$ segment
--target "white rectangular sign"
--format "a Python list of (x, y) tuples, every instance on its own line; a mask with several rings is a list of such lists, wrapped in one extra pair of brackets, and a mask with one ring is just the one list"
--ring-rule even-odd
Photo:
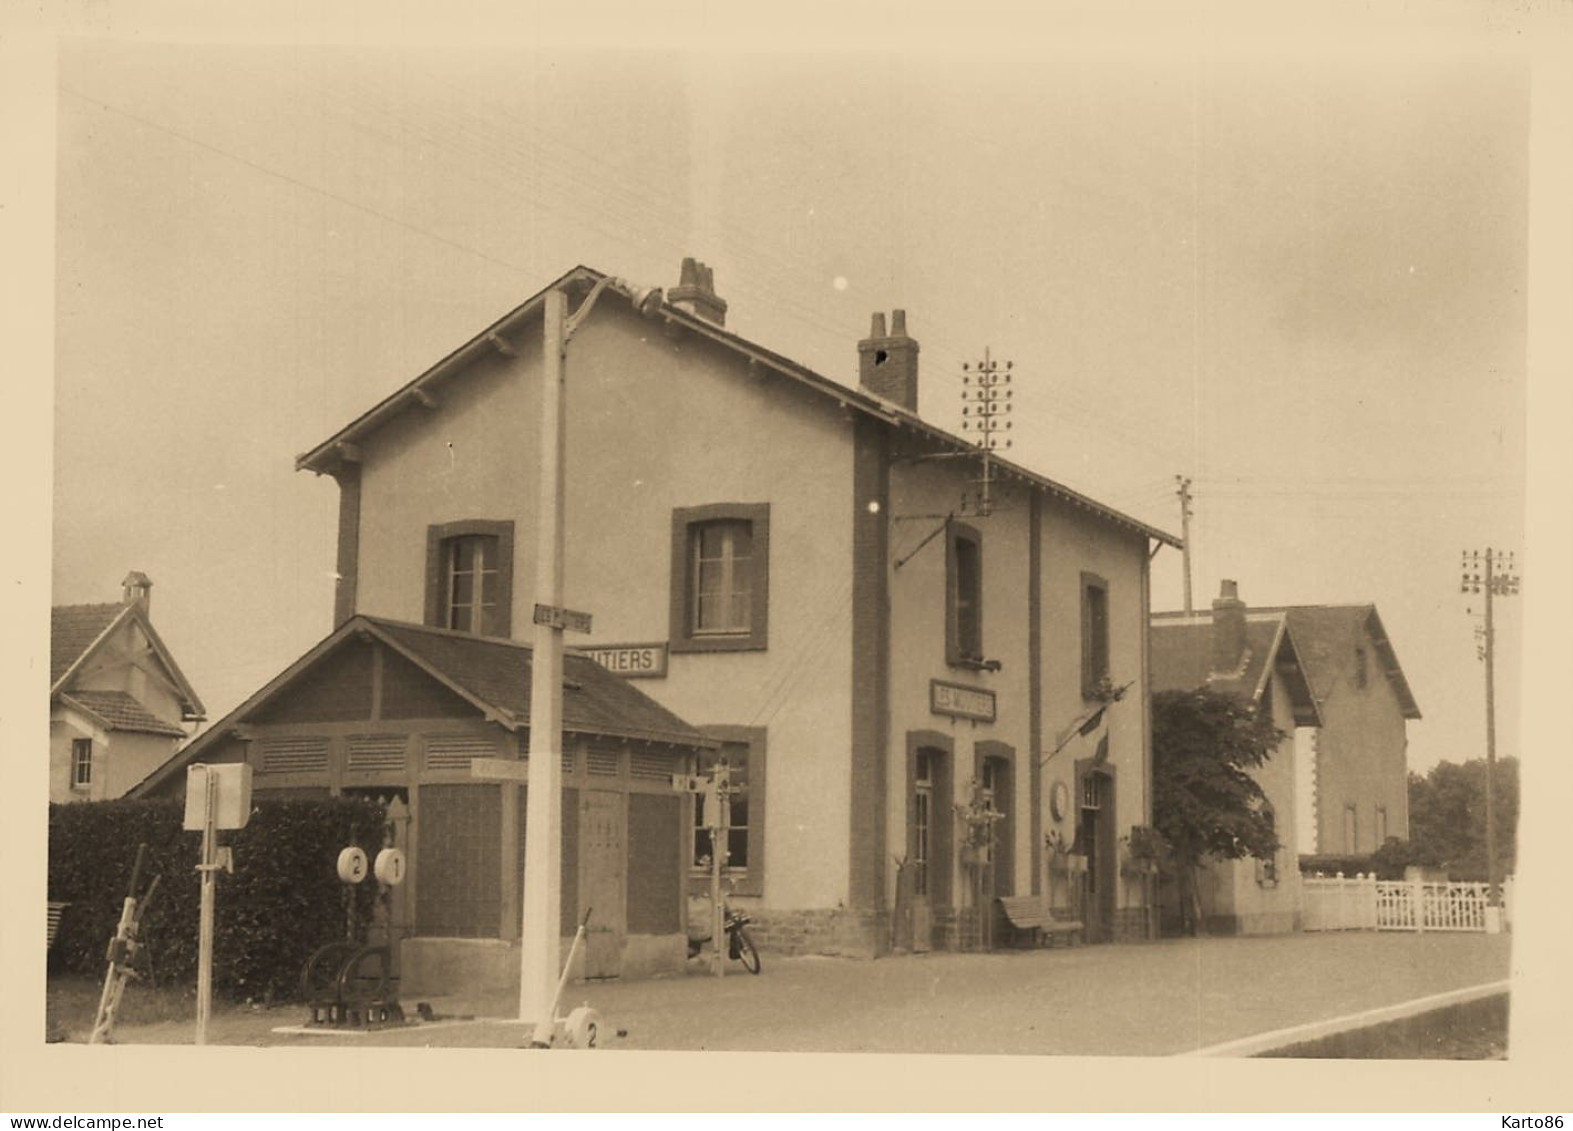
[(668, 646), (663, 642), (643, 644), (615, 644), (588, 646), (581, 649), (582, 653), (610, 672), (626, 678), (664, 678), (667, 673)]
[(214, 828), (221, 830), (244, 828), (249, 820), (251, 810), (252, 766), (244, 763), (206, 764), (196, 763), (188, 766), (183, 827), (187, 831), (201, 831), (205, 829), (208, 779), (212, 777), (214, 796)]

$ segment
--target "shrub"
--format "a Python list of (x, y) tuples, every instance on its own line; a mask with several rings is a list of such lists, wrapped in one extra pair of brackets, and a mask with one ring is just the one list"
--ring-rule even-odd
[[(316, 948), (352, 933), (362, 939), (376, 899), (376, 883), (368, 881), (348, 890), (337, 878), (335, 859), (342, 848), (355, 843), (372, 855), (382, 845), (383, 809), (368, 799), (319, 798), (303, 800), (257, 802), (246, 829), (219, 833), (220, 844), (233, 848), (235, 874), (217, 873), (213, 977), (214, 992), (235, 999), (293, 996), (305, 961)], [(156, 984), (195, 983), (199, 946), (200, 879), (197, 867), (201, 836), (182, 829), (183, 806), (176, 801), (118, 801), (51, 805), (49, 823), (48, 898), (68, 902), (50, 958), (53, 970), (103, 977), (107, 944), (116, 930), (139, 843), (148, 845), (143, 884), (156, 874), (162, 877), (140, 925), (149, 975)]]

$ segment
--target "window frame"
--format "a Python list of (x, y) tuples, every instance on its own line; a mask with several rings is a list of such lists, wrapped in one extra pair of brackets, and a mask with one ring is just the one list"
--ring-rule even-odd
[[(984, 666), (986, 653), (984, 645), (984, 569), (981, 533), (973, 526), (952, 520), (946, 535), (946, 638), (946, 663), (951, 666), (978, 670)], [(974, 556), (976, 573), (974, 591), (970, 601), (964, 601), (962, 591), (962, 554), (959, 549), (961, 544), (967, 545)], [(966, 608), (970, 608), (974, 641), (964, 639), (962, 616)]]
[[(767, 728), (729, 725), (698, 726), (701, 733), (724, 744), (747, 747), (746, 777), (748, 808), (746, 843), (748, 857), (746, 866), (730, 865), (723, 869), (723, 877), (731, 881), (734, 894), (749, 896), (763, 895), (765, 872), (766, 771)], [(688, 832), (690, 890), (709, 882), (710, 868), (696, 863), (696, 854), (692, 851), (700, 812), (699, 800), (696, 796), (689, 807)], [(696, 758), (696, 770), (702, 766), (702, 761)]]
[[(1080, 599), (1082, 692), (1084, 699), (1098, 699), (1098, 687), (1107, 679), (1112, 678), (1110, 585), (1105, 577), (1083, 570), (1080, 575)], [(1101, 625), (1094, 624), (1094, 603), (1090, 596), (1097, 592), (1101, 601)]]
[[(512, 606), (514, 543), (514, 523), (510, 520), (467, 519), (448, 523), (429, 525), (427, 529), (425, 624), (482, 637), (507, 639), (512, 635)], [(497, 552), (496, 589), (492, 632), (484, 632), (474, 627), (470, 629), (451, 629), (448, 622), (451, 606), (448, 598), (450, 577), (448, 562), (453, 544), (461, 538), (494, 538)]]
[[(672, 509), (669, 651), (675, 653), (758, 651), (768, 648), (769, 570), (769, 503), (722, 503)], [(747, 564), (749, 624), (746, 631), (726, 632), (700, 632), (695, 629), (698, 537), (703, 527), (723, 523), (747, 523), (750, 528), (751, 551)]]
[[(70, 784), (72, 790), (87, 790), (92, 788), (94, 743), (92, 737), (73, 737), (71, 744), (71, 772)], [(85, 765), (86, 777), (81, 771)]]

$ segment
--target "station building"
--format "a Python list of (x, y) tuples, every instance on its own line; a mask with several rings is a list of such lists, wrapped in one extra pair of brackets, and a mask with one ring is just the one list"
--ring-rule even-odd
[[(920, 417), (919, 347), (900, 312), (874, 315), (869, 337), (847, 348), (858, 379), (842, 384), (730, 331), (709, 268), (689, 260), (664, 301), (641, 311), (631, 288), (610, 282), (566, 346), (565, 605), (593, 614), (593, 634), (570, 638), (580, 663), (596, 662), (698, 735), (667, 739), (696, 763), (723, 756), (746, 784), (728, 832), (730, 898), (754, 915), (764, 950), (857, 954), (978, 945), (992, 936), (992, 896), (1043, 892), (1083, 919), (1089, 941), (1143, 936), (1154, 928), (1141, 886), (1121, 876), (1122, 839), (1149, 820), (1149, 559), (1176, 539), (993, 452), (985, 472), (979, 446)], [(298, 467), (335, 479), (339, 492), (337, 626), (390, 622), (497, 641), (528, 641), (533, 609), (545, 295), (561, 290), (574, 310), (606, 275), (576, 267), (303, 455)], [(697, 888), (707, 847), (689, 797), (680, 797), (687, 879)], [(629, 817), (605, 822), (606, 859), (626, 858), (640, 835)], [(416, 825), (430, 817), (437, 783), (411, 779), (407, 800)], [(415, 909), (415, 935), (434, 929), (498, 937), (485, 921), (437, 924)], [(1080, 877), (1054, 888), (1055, 861), (1081, 860)], [(599, 787), (592, 763), (578, 782), (580, 808)], [(429, 828), (417, 840), (417, 856), (436, 850)], [(636, 884), (633, 859), (619, 884)]]

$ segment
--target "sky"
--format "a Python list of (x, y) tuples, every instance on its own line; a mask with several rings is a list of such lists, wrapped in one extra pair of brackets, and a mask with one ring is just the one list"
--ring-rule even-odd
[[(921, 348), (920, 412), (937, 425), (958, 427), (961, 365), (988, 352), (1015, 365), (1014, 459), (1143, 521), (1179, 533), (1176, 475), (1192, 479), (1194, 602), (1205, 608), (1228, 577), (1248, 604), (1376, 603), (1424, 716), (1409, 727), (1411, 769), (1484, 754), (1484, 682), (1475, 642), (1482, 606), (1457, 591), (1461, 550), (1511, 548), (1527, 590), (1541, 582), (1524, 542), (1531, 81), (1526, 60), (1487, 35), (1386, 47), (1069, 44), (752, 50), (197, 43), (112, 35), (63, 43), (57, 69), (52, 603), (116, 600), (128, 569), (153, 578), (153, 621), (216, 720), (331, 630), (337, 494), (334, 482), (293, 470), (293, 459), (576, 263), (670, 287), (686, 254), (710, 264), (732, 330), (849, 384), (872, 312), (903, 308)], [(1498, 602), (1498, 753), (1519, 755), (1521, 601)], [(1154, 559), (1154, 608), (1182, 606), (1181, 556), (1166, 548)]]

